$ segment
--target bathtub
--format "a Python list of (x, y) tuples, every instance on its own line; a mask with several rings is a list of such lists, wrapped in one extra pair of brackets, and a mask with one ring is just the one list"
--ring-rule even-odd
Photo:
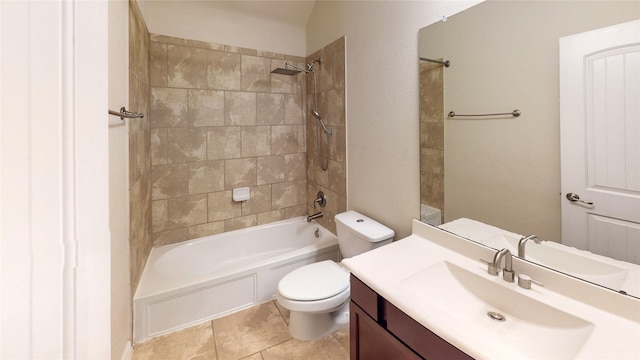
[(340, 255), (335, 235), (314, 222), (307, 224), (305, 216), (206, 237), (152, 249), (133, 299), (134, 324), (133, 329), (135, 343), (268, 301), (274, 298), (279, 280), (290, 271), (307, 264), (325, 260), (339, 261)]

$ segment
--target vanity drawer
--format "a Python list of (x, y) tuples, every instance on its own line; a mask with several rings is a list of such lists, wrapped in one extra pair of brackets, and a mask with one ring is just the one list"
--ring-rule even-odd
[(351, 275), (351, 281), (350, 279), (351, 289), (350, 287), (351, 295), (351, 301), (355, 302), (355, 303), (375, 320), (379, 321), (381, 317), (378, 308), (378, 294), (370, 288), (355, 276)]
[(473, 358), (455, 347), (432, 332), (390, 303), (384, 300), (384, 312), (386, 319), (386, 326), (387, 330), (403, 341), (409, 347), (426, 359), (468, 360)]

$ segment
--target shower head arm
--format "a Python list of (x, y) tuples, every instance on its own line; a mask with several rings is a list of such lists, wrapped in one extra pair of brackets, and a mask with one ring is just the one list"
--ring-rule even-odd
[(292, 68), (298, 71), (299, 71), (307, 73), (311, 72), (311, 70), (308, 70), (298, 66), (292, 63), (287, 61), (286, 63), (285, 61), (285, 68)]
[(320, 57), (322, 56), (318, 57), (313, 60), (308, 64), (312, 66), (316, 63), (321, 63), (322, 61), (322, 57)]

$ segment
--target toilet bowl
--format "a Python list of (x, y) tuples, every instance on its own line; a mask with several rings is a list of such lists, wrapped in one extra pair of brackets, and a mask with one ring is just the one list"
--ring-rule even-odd
[[(300, 267), (286, 275), (279, 281), (276, 298), (279, 304), (290, 311), (289, 330), (292, 337), (301, 340), (313, 340), (330, 334), (349, 323), (349, 299), (350, 295), (349, 272), (334, 261), (328, 260)], [(343, 257), (350, 257), (387, 244), (393, 240), (394, 232), (385, 226), (365, 216), (354, 211), (349, 211), (335, 216), (338, 241)]]
[(301, 267), (289, 273), (279, 282), (276, 298), (280, 305), (290, 311), (289, 330), (293, 337), (300, 340), (313, 340), (332, 333), (348, 323), (349, 319), (348, 302), (350, 294), (349, 273), (338, 264), (330, 260), (326, 260)]

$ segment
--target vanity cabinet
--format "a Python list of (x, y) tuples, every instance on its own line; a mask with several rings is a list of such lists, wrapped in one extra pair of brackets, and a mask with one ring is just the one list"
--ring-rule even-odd
[(351, 275), (350, 331), (350, 360), (367, 360), (380, 359), (391, 360), (400, 359), (404, 360), (435, 359), (473, 359), (466, 354), (436, 335), (404, 313), (370, 288), (356, 277)]

